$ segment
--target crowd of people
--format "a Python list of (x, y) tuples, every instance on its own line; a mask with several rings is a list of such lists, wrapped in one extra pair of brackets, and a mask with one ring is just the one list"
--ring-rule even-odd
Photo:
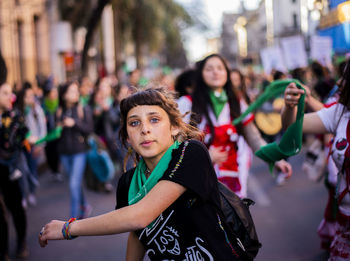
[[(187, 248), (193, 247), (200, 255), (219, 260), (246, 260), (244, 250), (227, 231), (223, 218), (217, 210), (220, 206), (216, 179), (221, 181), (241, 198), (248, 197), (247, 183), (254, 152), (269, 142), (280, 139), (283, 134), (283, 129), (272, 135), (257, 127), (254, 114), (250, 113), (239, 124), (232, 124), (272, 81), (290, 78), (300, 80), (305, 90), (305, 105), (309, 113), (305, 114), (303, 129), (305, 133), (317, 134), (307, 138), (320, 143), (319, 150), (325, 150), (322, 169), (315, 165), (320, 154), (308, 150), (305, 163), (314, 176), (315, 169), (317, 179), (325, 178), (330, 198), (318, 231), (321, 238), (322, 246), (330, 252), (330, 260), (346, 260), (350, 255), (350, 215), (347, 205), (350, 183), (346, 160), (348, 151), (347, 122), (349, 106), (350, 61), (344, 60), (331, 69), (314, 62), (307, 68), (298, 68), (288, 73), (274, 71), (267, 75), (230, 67), (221, 55), (213, 54), (196, 63), (194, 67), (173, 75), (168, 72), (151, 80), (147, 88), (142, 85), (142, 72), (136, 69), (128, 74), (128, 81), (123, 83), (113, 76), (100, 78), (94, 85), (88, 77), (60, 84), (56, 83), (54, 77), (38, 78), (36, 83), (27, 82), (15, 90), (6, 82), (6, 66), (1, 60), (0, 103), (1, 122), (0, 127), (0, 225), (0, 254), (1, 260), (9, 260), (8, 249), (8, 221), (5, 214), (8, 210), (12, 215), (17, 234), (17, 258), (26, 258), (29, 254), (26, 239), (26, 207), (36, 205), (36, 188), (40, 181), (39, 165), (44, 162), (55, 181), (60, 182), (67, 174), (70, 194), (70, 221), (53, 221), (45, 225), (40, 232), (39, 241), (43, 247), (52, 239), (71, 239), (77, 236), (100, 235), (130, 232), (127, 251), (127, 260), (142, 260), (146, 252), (151, 260), (189, 258)], [(83, 181), (90, 171), (92, 183), (104, 191), (113, 191), (116, 184), (111, 181), (118, 181), (116, 210), (100, 216), (90, 217), (93, 208), (84, 196)], [(281, 113), (283, 126), (287, 128), (295, 119), (296, 106), (303, 91), (290, 83), (282, 98), (285, 105), (277, 106), (273, 99), (258, 110)], [(98, 171), (91, 153), (92, 143), (106, 151), (104, 161), (112, 162), (112, 166), (105, 164), (114, 175), (103, 176), (106, 171)], [(292, 173), (292, 167), (286, 160), (275, 162), (278, 184), (282, 184)], [(156, 237), (170, 235), (171, 231), (177, 231), (166, 244)], [(164, 222), (173, 229), (168, 231), (162, 226)], [(153, 244), (146, 243), (154, 236)], [(165, 250), (158, 247), (162, 242)]]

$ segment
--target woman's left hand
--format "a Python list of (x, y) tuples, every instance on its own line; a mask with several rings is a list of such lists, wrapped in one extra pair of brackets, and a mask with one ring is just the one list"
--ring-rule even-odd
[(284, 94), (284, 101), (287, 108), (293, 108), (297, 105), (302, 94), (304, 94), (304, 90), (298, 88), (294, 82), (291, 82), (286, 88)]
[(280, 160), (275, 163), (275, 168), (279, 171), (283, 173), (287, 174), (287, 178), (289, 178), (292, 174), (292, 167), (288, 162), (284, 160)]
[(48, 243), (48, 240), (63, 240), (62, 228), (65, 223), (64, 221), (52, 220), (51, 222), (45, 225), (42, 229), (39, 234), (39, 243), (41, 247), (45, 247)]

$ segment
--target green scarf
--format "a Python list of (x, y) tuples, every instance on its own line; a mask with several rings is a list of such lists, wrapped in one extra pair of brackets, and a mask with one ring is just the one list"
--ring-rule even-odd
[(219, 95), (219, 93), (212, 90), (209, 90), (209, 96), (213, 106), (214, 113), (217, 119), (218, 119), (219, 116), (228, 100), (227, 94), (226, 93), (224, 89), (223, 89)]
[(87, 96), (81, 96), (79, 101), (82, 106), (85, 106), (89, 104), (90, 99), (90, 95), (85, 95)]
[(44, 107), (46, 111), (50, 114), (54, 114), (56, 111), (58, 107), (59, 101), (58, 99), (51, 100), (51, 99), (44, 98)]
[[(269, 164), (270, 170), (272, 172), (273, 167), (276, 161), (292, 156), (296, 155), (300, 151), (302, 143), (302, 130), (304, 114), (304, 104), (305, 94), (303, 94), (299, 100), (298, 107), (297, 116), (296, 120), (293, 124), (289, 126), (285, 133), (283, 135), (281, 140), (279, 144), (275, 142), (266, 145), (260, 148), (255, 154)], [(233, 124), (236, 125), (242, 121), (249, 113), (255, 110), (260, 107), (265, 102), (271, 98), (278, 96), (284, 93), (286, 87), (292, 82), (296, 84), (299, 89), (304, 89), (301, 85), (299, 81), (295, 80), (279, 80), (273, 82), (267, 87), (265, 91), (255, 102), (251, 104), (245, 112), (238, 118), (233, 121)]]
[(146, 165), (143, 159), (140, 160), (136, 168), (133, 176), (131, 182), (128, 194), (128, 201), (129, 205), (135, 204), (143, 198), (157, 183), (164, 173), (167, 168), (172, 157), (172, 151), (178, 148), (180, 144), (178, 141), (175, 141), (168, 149), (162, 157), (148, 178), (145, 175)]

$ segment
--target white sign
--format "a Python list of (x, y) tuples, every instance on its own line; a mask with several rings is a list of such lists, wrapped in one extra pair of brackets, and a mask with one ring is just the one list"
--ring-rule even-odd
[(284, 72), (286, 72), (286, 68), (284, 63), (281, 49), (277, 46), (273, 47), (271, 47), (261, 50), (260, 54), (264, 71), (266, 74), (270, 74), (272, 70), (276, 70)]
[(68, 52), (73, 51), (73, 46), (72, 31), (71, 26), (69, 22), (59, 22), (54, 25), (54, 39), (55, 49), (59, 52)]
[(305, 48), (304, 40), (302, 36), (291, 36), (293, 37), (282, 38), (281, 41), (281, 45), (288, 70), (292, 70), (296, 68), (302, 67), (306, 67), (308, 65), (307, 60), (307, 56)]
[(311, 45), (310, 43), (311, 51), (311, 59), (316, 60), (322, 64), (323, 66), (327, 66), (332, 64), (332, 59), (331, 61), (332, 53), (332, 39), (331, 37), (313, 36), (311, 38)]

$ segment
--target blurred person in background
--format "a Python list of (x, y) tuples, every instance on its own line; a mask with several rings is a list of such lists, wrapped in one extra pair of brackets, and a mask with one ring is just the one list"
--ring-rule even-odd
[[(241, 186), (241, 197), (247, 197), (247, 186), (248, 182), (249, 170), (252, 164), (253, 154), (251, 149), (245, 140), (241, 135), (238, 141), (238, 154), (237, 159), (239, 167), (239, 178)], [(230, 73), (230, 78), (232, 82), (233, 90), (236, 96), (239, 100), (243, 100), (246, 104), (250, 105), (250, 99), (247, 93), (245, 82), (245, 77), (239, 69), (232, 69)]]
[(141, 79), (141, 71), (138, 69), (134, 69), (134, 70), (129, 72), (128, 75), (128, 83), (127, 83), (129, 87), (138, 87), (140, 79)]
[(91, 111), (89, 106), (82, 106), (79, 102), (79, 97), (80, 99), (78, 84), (74, 82), (69, 82), (59, 86), (59, 102), (60, 106), (57, 112), (57, 124), (63, 128), (62, 131), (61, 136), (58, 141), (58, 151), (60, 155), (60, 160), (69, 178), (69, 185), (71, 201), (71, 207), (70, 216), (76, 218), (84, 218), (91, 214), (92, 208), (86, 201), (84, 196), (82, 182), (86, 164), (86, 154), (89, 148), (88, 146), (87, 139), (88, 135), (93, 132), (93, 120)]
[(79, 88), (80, 96), (80, 103), (84, 106), (89, 104), (91, 95), (92, 95), (93, 91), (93, 85), (91, 81), (88, 77), (83, 77), (80, 82)]
[(335, 81), (331, 76), (328, 70), (328, 69), (323, 66), (318, 62), (314, 61), (310, 66), (312, 74), (311, 91), (315, 91), (319, 98), (321, 102), (325, 102), (325, 98), (326, 99), (329, 92), (331, 91), (335, 84)]
[(115, 96), (115, 100), (116, 104), (115, 109), (117, 114), (119, 118), (118, 125), (115, 134), (115, 139), (117, 142), (118, 153), (117, 165), (118, 163), (117, 172), (117, 178), (119, 178), (122, 173), (129, 169), (131, 169), (134, 165), (134, 161), (133, 163), (132, 157), (128, 156), (128, 152), (125, 147), (126, 146), (123, 146), (119, 136), (120, 126), (121, 128), (120, 121), (121, 114), (120, 109), (120, 104), (122, 100), (128, 97), (134, 92), (136, 91), (136, 89), (134, 90), (128, 87), (128, 85), (122, 83), (118, 83), (114, 88)]
[[(117, 131), (119, 126), (120, 118), (118, 107), (119, 106), (116, 102), (114, 96), (114, 92), (112, 88), (110, 78), (103, 78), (98, 81), (91, 99), (90, 103), (93, 110), (94, 132), (97, 135), (92, 142), (96, 143), (101, 150), (108, 151), (107, 157), (115, 162), (121, 161), (120, 158), (120, 150), (117, 143)], [(114, 177), (110, 177), (108, 181), (99, 180), (99, 173), (94, 172), (95, 176), (91, 178), (92, 180), (90, 184), (92, 188), (98, 191), (111, 192), (113, 188), (109, 181)], [(94, 163), (89, 161), (89, 166)]]
[[(183, 96), (178, 101), (180, 111), (183, 115), (188, 112), (192, 112), (191, 118), (190, 122), (196, 126), (205, 133), (204, 142), (207, 146), (219, 180), (225, 184), (238, 195), (242, 196), (241, 192), (242, 188), (239, 178), (239, 167), (237, 158), (239, 147), (238, 148), (239, 135), (243, 135), (250, 147), (255, 151), (267, 143), (261, 137), (253, 122), (254, 118), (252, 114), (248, 115), (243, 121), (235, 127), (231, 122), (240, 115), (247, 107), (246, 102), (235, 95), (230, 77), (230, 72), (224, 59), (219, 54), (213, 54), (205, 58), (197, 63), (197, 72), (194, 91), (192, 96)], [(278, 169), (290, 175), (292, 172), (291, 166), (284, 161), (280, 161), (275, 164)]]
[(22, 178), (24, 179), (24, 183), (28, 185), (28, 192), (24, 189), (24, 199), (28, 201), (31, 206), (36, 206), (36, 201), (35, 192), (36, 188), (39, 184), (38, 177), (38, 167), (39, 157), (44, 156), (44, 145), (34, 145), (37, 140), (42, 138), (46, 136), (47, 132), (46, 120), (44, 112), (40, 104), (36, 101), (34, 92), (30, 83), (26, 82), (23, 86), (21, 91), (18, 93), (17, 98), (15, 105), (18, 110), (24, 115), (25, 119), (25, 123), (29, 131), (29, 135), (28, 140), (31, 146), (31, 151), (24, 150), (24, 154), (26, 158), (29, 169), (29, 175), (26, 175)]
[[(116, 143), (117, 130), (119, 126), (120, 121), (120, 117), (118, 109), (119, 106), (115, 99), (115, 95), (110, 82), (109, 78), (102, 78), (99, 82), (95, 89), (95, 91), (93, 94), (93, 102), (92, 106), (93, 110), (94, 127), (94, 131), (102, 140), (108, 149), (109, 153), (113, 160), (117, 160), (119, 155), (118, 147)], [(126, 91), (124, 89), (120, 91)]]
[(26, 213), (22, 205), (22, 195), (19, 182), (20, 175), (15, 175), (15, 163), (19, 154), (23, 147), (23, 142), (25, 138), (27, 131), (24, 118), (18, 110), (12, 109), (13, 94), (11, 86), (6, 83), (6, 78), (7, 72), (5, 63), (0, 52), (0, 199), (0, 220), (0, 260), (9, 261), (9, 241), (8, 222), (6, 208), (12, 214), (13, 222), (15, 226), (17, 235), (17, 243), (16, 258), (26, 258), (29, 254), (26, 241), (27, 224)]
[[(42, 104), (46, 119), (47, 132), (53, 131), (56, 127), (57, 123), (56, 115), (59, 105), (58, 89), (54, 82), (54, 78), (50, 75), (43, 83), (41, 87), (43, 90), (43, 94), (44, 96)], [(45, 149), (45, 154), (47, 163), (55, 181), (63, 181), (63, 177), (59, 170), (60, 164), (58, 150), (58, 140), (57, 139), (50, 141), (46, 142)]]
[(196, 74), (196, 73), (195, 69), (187, 69), (182, 72), (176, 77), (175, 82), (174, 88), (178, 95), (178, 97), (181, 97), (187, 95), (191, 95), (193, 91), (194, 87), (194, 82)]

